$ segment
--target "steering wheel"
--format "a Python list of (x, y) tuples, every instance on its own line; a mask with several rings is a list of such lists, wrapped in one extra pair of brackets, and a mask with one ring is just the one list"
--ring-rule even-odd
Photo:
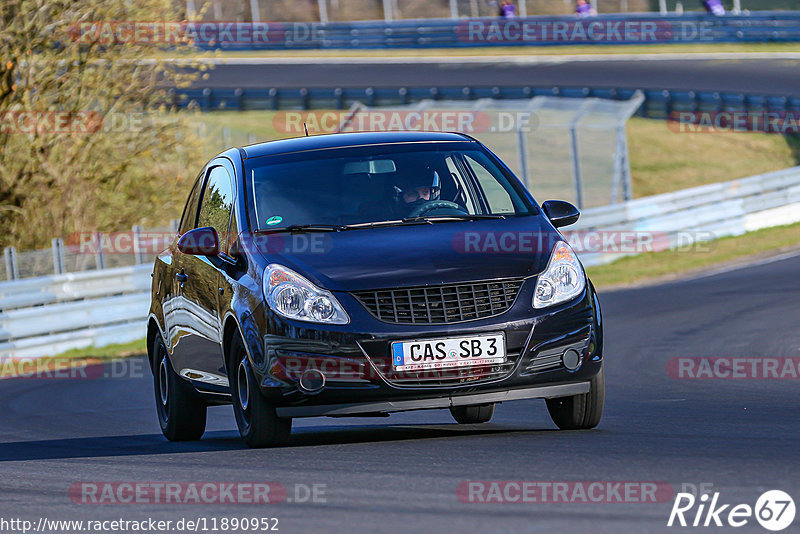
[(437, 209), (454, 209), (462, 213), (466, 214), (463, 208), (459, 205), (457, 203), (445, 200), (432, 200), (434, 201), (429, 201), (415, 208), (408, 216), (409, 218), (418, 217)]

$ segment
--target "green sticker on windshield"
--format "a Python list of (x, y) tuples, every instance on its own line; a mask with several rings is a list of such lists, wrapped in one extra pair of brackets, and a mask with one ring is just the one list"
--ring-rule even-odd
[(267, 226), (268, 225), (276, 225), (281, 223), (282, 221), (282, 217), (280, 216), (274, 216), (270, 218), (266, 221)]

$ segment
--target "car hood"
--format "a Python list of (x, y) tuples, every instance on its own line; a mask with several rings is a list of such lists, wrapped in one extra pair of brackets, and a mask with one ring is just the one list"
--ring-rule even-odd
[(456, 283), (489, 279), (526, 277), (544, 271), (554, 244), (562, 237), (541, 215), (501, 219), (427, 224), (328, 232), (286, 233), (262, 234), (254, 238), (254, 244), (269, 263), (279, 263), (301, 274), (320, 287), (334, 291), (350, 291)]

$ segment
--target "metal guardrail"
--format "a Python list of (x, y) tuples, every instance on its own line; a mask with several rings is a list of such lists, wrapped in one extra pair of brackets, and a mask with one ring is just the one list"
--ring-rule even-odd
[(149, 304), (150, 276), (152, 265), (133, 266), (55, 275), (0, 283), (0, 357), (36, 357), (57, 354), (70, 349), (130, 342), (144, 337), (144, 324)]
[(601, 88), (566, 86), (447, 86), (380, 88), (369, 87), (357, 88), (319, 88), (209, 89), (182, 89), (174, 93), (174, 104), (183, 107), (194, 105), (205, 111), (220, 109), (243, 111), (249, 110), (318, 109), (349, 110), (355, 103), (362, 103), (369, 107), (402, 106), (427, 100), (451, 100), (468, 102), (486, 98), (495, 99), (527, 99), (539, 96), (557, 96), (571, 98), (596, 98), (628, 100), (639, 90), (645, 95), (645, 101), (636, 115), (656, 119), (666, 119), (680, 112), (730, 112), (800, 114), (800, 97), (783, 95), (730, 93), (726, 92), (628, 88)]
[[(737, 42), (800, 42), (800, 11), (760, 11), (747, 14), (729, 14), (718, 18), (702, 13), (691, 13), (662, 15), (654, 13), (620, 14), (604, 14), (587, 19), (579, 19), (573, 16), (541, 16), (509, 19), (487, 18), (453, 19), (418, 19), (391, 21), (367, 21), (316, 23), (264, 23), (261, 29), (266, 38), (259, 39), (206, 41), (196, 46), (203, 49), (244, 50), (416, 48), (516, 46), (550, 46), (584, 44), (673, 43), (699, 42), (704, 43)], [(605, 38), (584, 31), (578, 41), (571, 30), (563, 33), (538, 31), (524, 33), (522, 29), (525, 25), (541, 28), (562, 24), (567, 28), (579, 23), (586, 25), (590, 23), (612, 24), (621, 21), (655, 23), (654, 40), (633, 40), (625, 39), (616, 31), (597, 32)]]
[[(0, 283), (0, 357), (36, 357), (56, 354), (74, 348), (121, 343), (143, 338), (149, 299), (151, 265), (136, 266), (63, 274)], [(708, 185), (634, 200), (609, 206), (585, 210), (578, 224), (571, 228), (564, 235), (579, 235), (594, 231), (609, 232), (627, 232), (646, 237), (660, 236), (663, 245), (670, 247), (685, 246), (707, 239), (738, 234), (763, 228), (800, 221), (800, 166), (789, 169), (723, 183)], [(619, 251), (586, 252), (578, 252), (586, 266), (607, 263), (623, 256)]]
[[(800, 221), (800, 166), (724, 183), (711, 184), (664, 194), (641, 198), (614, 205), (586, 210), (577, 224), (568, 230), (581, 236), (594, 231), (612, 231), (626, 234), (625, 238), (631, 239), (630, 248), (638, 250), (636, 240), (653, 242), (657, 248), (685, 248), (716, 238), (737, 235), (756, 230)], [(626, 254), (624, 250), (588, 251), (579, 255), (586, 266), (609, 263)], [(613, 237), (620, 240), (620, 233)]]

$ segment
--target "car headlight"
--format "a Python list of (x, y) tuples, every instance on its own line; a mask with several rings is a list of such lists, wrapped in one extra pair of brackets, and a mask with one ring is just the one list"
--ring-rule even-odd
[(317, 323), (336, 324), (349, 324), (349, 317), (332, 293), (317, 287), (309, 281), (291, 270), (278, 264), (269, 264), (265, 270), (263, 282), (263, 289), (267, 302), (271, 309), (280, 315), (292, 319)]
[(533, 302), (534, 308), (543, 308), (567, 301), (579, 295), (584, 289), (586, 284), (584, 271), (574, 252), (566, 242), (559, 241), (555, 246), (552, 252), (546, 270), (538, 276)]

